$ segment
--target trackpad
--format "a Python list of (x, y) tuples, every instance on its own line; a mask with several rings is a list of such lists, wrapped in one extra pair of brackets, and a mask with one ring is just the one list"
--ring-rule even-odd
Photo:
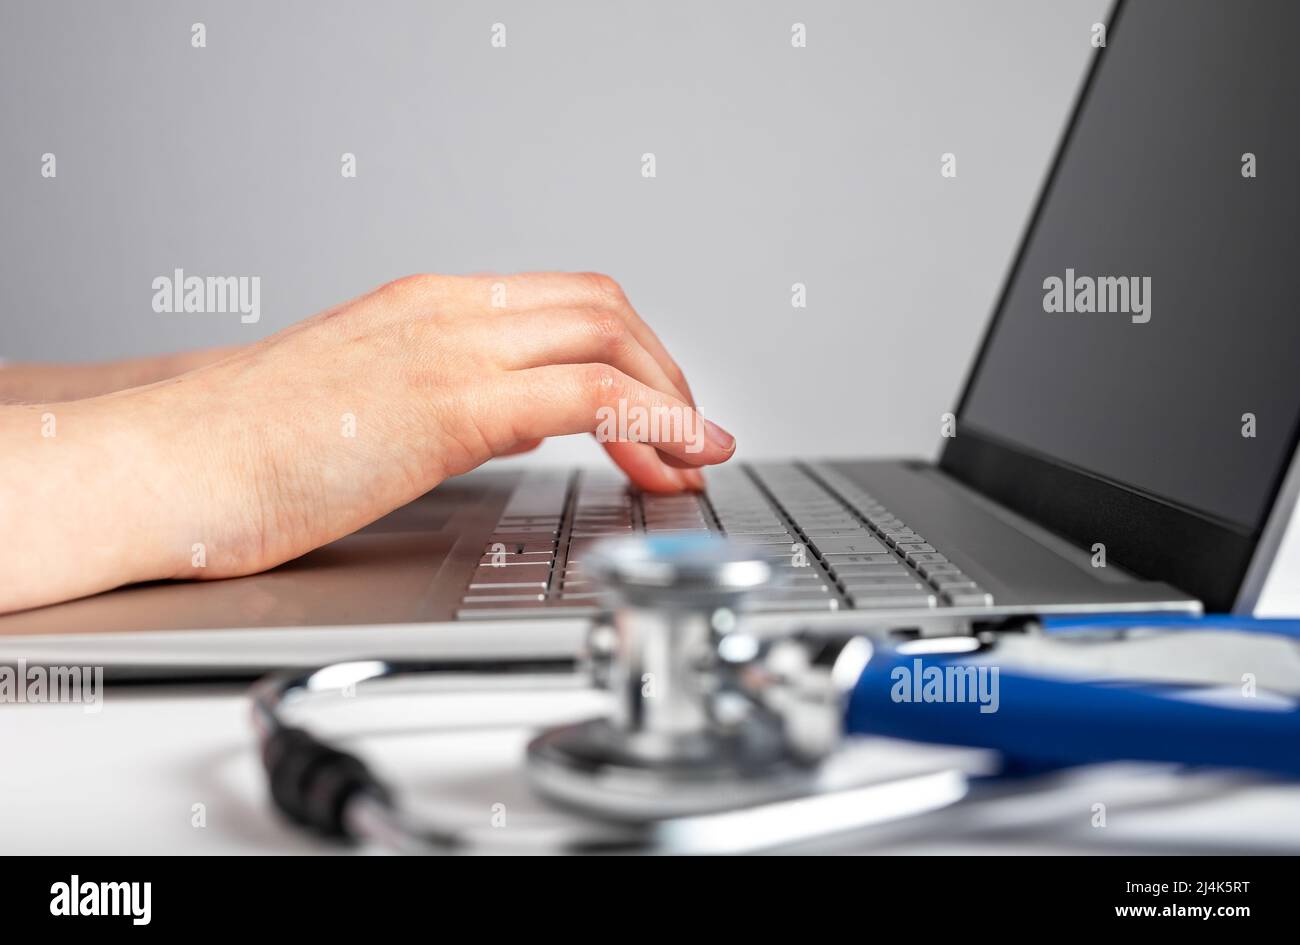
[(68, 634), (154, 630), (207, 629), (405, 622), (428, 619), (431, 587), (457, 537), (455, 533), (362, 530), (276, 568), (253, 576), (206, 582), (161, 582), (131, 586), (91, 597), (0, 617), (0, 635)]

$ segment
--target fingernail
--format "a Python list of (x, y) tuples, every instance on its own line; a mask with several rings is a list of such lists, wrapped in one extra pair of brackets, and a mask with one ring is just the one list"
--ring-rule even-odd
[(735, 438), (724, 429), (706, 418), (705, 427), (707, 437), (712, 444), (725, 452), (731, 452), (735, 446)]

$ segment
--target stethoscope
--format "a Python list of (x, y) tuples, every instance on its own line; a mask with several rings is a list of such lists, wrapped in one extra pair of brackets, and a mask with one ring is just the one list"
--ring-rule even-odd
[[(408, 852), (457, 852), (490, 849), (572, 852), (742, 852), (784, 846), (931, 812), (955, 804), (981, 785), (1098, 762), (1138, 761), (1237, 769), (1273, 777), (1300, 777), (1300, 679), (1270, 653), (1259, 664), (1274, 673), (1257, 694), (1251, 681), (1219, 677), (1206, 634), (1282, 642), (1289, 658), (1300, 638), (1300, 622), (1154, 615), (1044, 617), (1011, 630), (899, 643), (875, 631), (796, 629), (786, 634), (754, 633), (737, 616), (745, 595), (771, 581), (771, 566), (742, 547), (719, 539), (634, 537), (607, 542), (587, 565), (611, 598), (610, 617), (592, 627), (585, 652), (576, 658), (425, 662), (355, 661), (265, 679), (254, 690), (254, 716), (273, 802), (290, 820), (323, 835), (367, 841)], [(402, 684), (413, 679), (484, 684), (511, 680), (598, 687), (613, 698), (606, 716), (541, 730), (526, 747), (525, 768), (532, 790), (569, 817), (563, 830), (501, 832), (459, 824), (414, 823), (394, 793), (357, 757), (288, 720), (292, 707), (316, 698)], [(958, 758), (882, 768), (861, 735), (972, 749)], [(1155, 680), (1095, 670), (1132, 654), (1143, 641), (1168, 650)]]

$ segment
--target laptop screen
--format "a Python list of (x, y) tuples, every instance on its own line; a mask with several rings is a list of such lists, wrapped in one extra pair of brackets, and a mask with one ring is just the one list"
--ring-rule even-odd
[(1225, 3), (1214, 0), (1141, 0), (1124, 4), (1110, 29), (1104, 52), (964, 400), (958, 426), (1246, 531), (1260, 528), (1290, 454), (1300, 414), (1300, 126), (1294, 110), (1300, 100), (1300, 4), (1288, 2)]

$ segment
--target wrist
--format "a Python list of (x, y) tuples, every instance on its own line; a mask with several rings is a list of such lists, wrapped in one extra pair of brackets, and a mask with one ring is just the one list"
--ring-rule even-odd
[(134, 557), (132, 580), (224, 578), (257, 571), (262, 548), (262, 527), (252, 482), (256, 471), (241, 431), (226, 429), (221, 419), (229, 413), (198, 384), (150, 386), (84, 402), (83, 407), (105, 414), (100, 430), (105, 443), (114, 443), (123, 464), (111, 474), (129, 498), (123, 503), (135, 520), (145, 522)]
[(181, 576), (189, 562), (187, 516), (192, 504), (186, 471), (177, 464), (176, 449), (182, 445), (165, 411), (156, 409), (147, 399), (121, 392), (76, 402), (49, 405), (46, 409), (56, 417), (67, 449), (62, 459), (75, 474), (86, 499), (85, 520), (90, 523), (104, 548), (113, 550), (112, 559), (101, 561), (105, 574), (112, 577), (112, 586)]

